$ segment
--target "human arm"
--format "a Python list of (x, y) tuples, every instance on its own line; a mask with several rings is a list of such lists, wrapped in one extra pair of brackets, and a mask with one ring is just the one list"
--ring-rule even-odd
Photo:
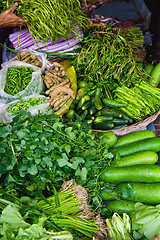
[(12, 7), (8, 9), (1, 14), (0, 15), (0, 28), (5, 27), (13, 27), (20, 26), (24, 24), (24, 20), (17, 16), (13, 13), (16, 8), (18, 5), (18, 3), (15, 3)]

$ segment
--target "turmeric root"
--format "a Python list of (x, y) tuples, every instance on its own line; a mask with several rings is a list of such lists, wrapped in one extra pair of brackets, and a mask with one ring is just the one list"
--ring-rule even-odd
[(66, 93), (72, 97), (74, 100), (75, 98), (75, 97), (74, 93), (72, 89), (65, 86), (61, 86), (57, 87), (52, 91), (50, 95), (51, 99), (55, 98), (60, 92), (62, 92)]

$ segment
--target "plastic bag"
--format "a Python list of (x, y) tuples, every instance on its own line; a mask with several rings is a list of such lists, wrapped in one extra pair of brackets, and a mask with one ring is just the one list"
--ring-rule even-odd
[[(49, 114), (50, 112), (48, 98), (43, 95), (41, 95), (35, 94), (24, 98), (20, 100), (16, 100), (6, 104), (4, 102), (0, 102), (0, 122), (5, 122), (3, 123), (11, 122), (14, 116), (16, 116), (19, 112), (20, 110), (24, 110), (31, 113), (32, 116), (37, 115), (39, 111), (45, 114)], [(35, 100), (37, 99), (40, 99), (41, 97), (41, 101), (38, 102), (41, 104), (36, 104), (39, 103)], [(27, 103), (28, 100), (32, 100), (32, 104)], [(16, 106), (17, 103), (21, 103), (21, 106)], [(30, 107), (28, 108), (26, 107), (30, 105)], [(35, 102), (35, 106), (34, 104), (33, 102)], [(23, 104), (24, 102), (24, 106), (23, 108)], [(10, 109), (12, 106), (12, 110)], [(13, 109), (13, 113), (12, 111)], [(34, 106), (31, 106), (32, 105)]]
[[(19, 98), (24, 98), (22, 97), (29, 96), (35, 94), (41, 94), (44, 88), (44, 85), (43, 80), (41, 76), (41, 72), (39, 68), (33, 65), (29, 64), (19, 61), (12, 61), (5, 64), (2, 64), (2, 68), (0, 71), (0, 100), (2, 100), (6, 103), (8, 103)], [(31, 80), (25, 89), (22, 91), (13, 96), (8, 94), (4, 92), (6, 81), (6, 77), (8, 69), (8, 68), (17, 67), (22, 67), (31, 67), (34, 71), (32, 74), (32, 78)]]
[[(35, 55), (40, 62), (41, 60), (42, 65), (42, 66), (43, 67), (39, 68), (42, 73), (44, 73), (46, 67), (47, 61), (47, 54), (35, 51), (28, 48), (28, 49), (21, 52), (21, 54), (23, 54), (27, 52), (31, 52), (30, 53)], [(5, 49), (5, 47), (3, 48), (2, 59), (3, 61), (2, 68), (7, 64), (13, 61), (15, 60), (13, 59), (15, 59), (17, 55), (11, 53)], [(35, 65), (30, 64), (33, 66)], [(6, 46), (6, 43), (5, 44)]]

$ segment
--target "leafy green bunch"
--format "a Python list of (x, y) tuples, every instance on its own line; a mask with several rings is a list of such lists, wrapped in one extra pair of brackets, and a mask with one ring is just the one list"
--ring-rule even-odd
[(47, 182), (52, 182), (57, 188), (62, 185), (62, 181), (67, 180), (75, 179), (77, 183), (92, 189), (95, 195), (97, 184), (97, 178), (101, 170), (109, 164), (108, 159), (112, 157), (109, 153), (104, 143), (100, 141), (98, 136), (96, 137), (89, 128), (86, 127), (78, 120), (73, 123), (68, 123), (54, 115), (44, 115), (40, 114), (36, 116), (32, 117), (29, 113), (22, 110), (19, 115), (15, 117), (9, 125), (0, 124), (0, 175), (1, 182), (3, 186), (19, 189), (20, 192), (26, 189), (31, 192), (40, 187), (45, 188)]

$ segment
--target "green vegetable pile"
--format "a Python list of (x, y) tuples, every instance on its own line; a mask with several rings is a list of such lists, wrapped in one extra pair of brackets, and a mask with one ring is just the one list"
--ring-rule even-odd
[(31, 80), (32, 78), (32, 73), (35, 71), (30, 67), (13, 67), (8, 69), (6, 77), (6, 84), (4, 90), (7, 93), (11, 95), (14, 95), (23, 90), (24, 90)]
[[(81, 10), (80, 0), (44, 0), (46, 1), (40, 0), (31, 0), (33, 1), (27, 0), (23, 1), (19, 0), (15, 0), (12, 2), (18, 2), (19, 4), (17, 11), (17, 15), (24, 19), (31, 35), (36, 41), (40, 42), (47, 42), (49, 39), (53, 43), (58, 40), (63, 38), (66, 39), (68, 34), (72, 34), (74, 36), (76, 30), (76, 26), (83, 27), (88, 23), (87, 17), (85, 15)], [(7, 6), (8, 1), (4, 1), (4, 5)]]
[(87, 126), (85, 127), (78, 119), (75, 123), (67, 124), (64, 120), (57, 118), (57, 115), (45, 115), (40, 114), (36, 116), (31, 117), (30, 113), (21, 110), (20, 114), (15, 117), (9, 125), (0, 124), (0, 149), (1, 147), (0, 158), (1, 162), (0, 167), (0, 175), (3, 186), (10, 186), (22, 189), (32, 192), (42, 185), (45, 189), (45, 183), (52, 180), (58, 189), (60, 186), (63, 180), (75, 179), (78, 184), (84, 185), (88, 191), (90, 188), (90, 195), (92, 199), (97, 196), (99, 185), (97, 183), (97, 179), (100, 169), (109, 164), (110, 163), (105, 161), (113, 155), (109, 154), (105, 144), (98, 140), (92, 132)]
[[(128, 87), (134, 86), (135, 83), (139, 83), (143, 80), (148, 82), (148, 76), (145, 72), (135, 56), (135, 49), (138, 49), (137, 45), (142, 49), (142, 44), (144, 40), (142, 32), (139, 28), (130, 28), (130, 32), (126, 33), (126, 30), (120, 29), (116, 29), (111, 26), (106, 26), (108, 27), (100, 29), (92, 27), (88, 30), (87, 35), (83, 40), (83, 46), (81, 51), (78, 56), (74, 59), (73, 64), (75, 66), (77, 74), (80, 80), (84, 79), (89, 82), (94, 82), (98, 87), (101, 86), (105, 89), (106, 96), (111, 97), (109, 93), (113, 90), (119, 85), (124, 85)], [(141, 34), (141, 38), (139, 38), (139, 34), (135, 42), (137, 41), (134, 46), (134, 40), (131, 44), (131, 37), (136, 39), (136, 33)]]
[(7, 108), (7, 112), (13, 115), (17, 115), (20, 111), (21, 110), (27, 110), (34, 106), (42, 104), (45, 102), (45, 97), (30, 97), (30, 98), (23, 100), (21, 100), (17, 102), (13, 103)]

